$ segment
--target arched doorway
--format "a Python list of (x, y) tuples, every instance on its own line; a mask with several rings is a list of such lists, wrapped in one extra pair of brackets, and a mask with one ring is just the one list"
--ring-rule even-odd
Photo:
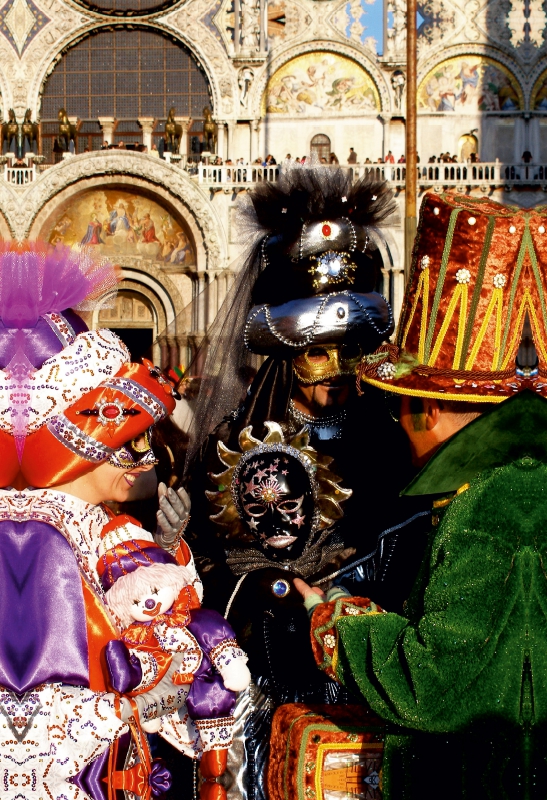
[(477, 137), (473, 134), (464, 134), (460, 139), (458, 145), (459, 162), (465, 162), (475, 160), (475, 158), (478, 154), (479, 149)]
[(310, 154), (313, 159), (314, 155), (321, 163), (328, 163), (331, 150), (331, 139), (325, 134), (317, 134), (312, 139), (310, 145)]
[(119, 291), (110, 308), (102, 309), (99, 313), (99, 327), (109, 327), (122, 339), (130, 351), (132, 360), (137, 361), (144, 357), (153, 359), (152, 345), (157, 333), (157, 322), (154, 308), (150, 300), (136, 291), (122, 290)]

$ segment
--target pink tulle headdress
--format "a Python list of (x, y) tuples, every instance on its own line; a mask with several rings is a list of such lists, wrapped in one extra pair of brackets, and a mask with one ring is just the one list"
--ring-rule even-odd
[[(9, 432), (14, 438), (18, 457), (20, 462), (26, 436), (36, 415), (42, 423), (46, 418), (35, 411), (41, 400), (35, 378), (42, 365), (72, 343), (76, 334), (86, 330), (85, 323), (69, 310), (90, 310), (97, 306), (106, 293), (111, 293), (121, 277), (119, 269), (106, 261), (93, 258), (88, 249), (74, 251), (67, 247), (54, 248), (42, 242), (0, 245), (0, 366), (3, 370), (2, 381), (3, 397), (9, 398), (8, 408), (0, 408), (0, 413), (6, 425), (6, 413), (11, 423)], [(126, 355), (122, 348), (115, 364), (123, 361)], [(62, 363), (55, 372), (63, 379)]]
[(87, 310), (95, 307), (99, 299), (116, 285), (119, 279), (119, 270), (108, 262), (92, 258), (88, 248), (77, 252), (65, 247), (53, 249), (43, 242), (0, 246), (0, 318), (6, 328), (33, 328), (42, 315), (61, 312), (66, 309)]

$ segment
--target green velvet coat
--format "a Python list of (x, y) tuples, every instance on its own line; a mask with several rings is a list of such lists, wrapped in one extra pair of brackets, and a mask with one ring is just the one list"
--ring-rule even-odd
[[(453, 797), (532, 797), (546, 765), (547, 737), (542, 732), (547, 721), (547, 402), (528, 392), (507, 401), (465, 428), (446, 443), (407, 490), (408, 494), (433, 494), (436, 487), (449, 494), (469, 484), (444, 506), (432, 535), (428, 554), (404, 616), (392, 614), (340, 618), (336, 624), (339, 638), (338, 677), (344, 682), (355, 683), (375, 712), (398, 727), (399, 745), (388, 744), (388, 795), (392, 798), (438, 796), (400, 784), (395, 793), (393, 767), (402, 750), (418, 747), (426, 761), (440, 741), (453, 742), (452, 752), (471, 736), (493, 741), (485, 750), (498, 760), (497, 767), (479, 767), (473, 790), (456, 791)], [(457, 734), (461, 739), (421, 739), (408, 731)], [(457, 772), (476, 769), (458, 757), (451, 767)], [(487, 770), (496, 776), (488, 787)], [(506, 744), (492, 743), (501, 736)], [(501, 786), (498, 776), (506, 773)], [(537, 797), (547, 796), (543, 788)]]

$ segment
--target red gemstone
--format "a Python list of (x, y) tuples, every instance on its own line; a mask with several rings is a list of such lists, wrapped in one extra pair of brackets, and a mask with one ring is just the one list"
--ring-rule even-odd
[(116, 419), (121, 413), (120, 409), (115, 405), (108, 405), (103, 407), (102, 412), (103, 416), (109, 419)]
[(329, 237), (331, 234), (331, 226), (325, 223), (322, 227), (322, 233), (324, 237)]

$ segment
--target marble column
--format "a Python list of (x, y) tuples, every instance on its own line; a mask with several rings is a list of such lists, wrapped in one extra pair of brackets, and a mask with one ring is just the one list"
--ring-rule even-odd
[(164, 370), (169, 368), (169, 347), (167, 339), (162, 337), (159, 342), (160, 346), (160, 356), (161, 360), (160, 365), (160, 369)]
[(221, 120), (216, 120), (217, 124), (218, 137), (217, 142), (217, 154), (224, 162), (225, 158), (225, 121)]
[(235, 162), (236, 157), (233, 151), (233, 146), (235, 126), (237, 124), (232, 120), (227, 123), (227, 151), (226, 158), (231, 159)]
[(207, 319), (212, 322), (217, 315), (218, 307), (218, 275), (209, 274), (209, 281), (208, 298), (207, 307)]
[(249, 121), (250, 129), (250, 163), (252, 164), (258, 156), (259, 142), (260, 119), (254, 119)]
[(99, 117), (98, 121), (101, 126), (102, 130), (103, 140), (113, 145), (114, 126), (115, 128), (116, 120), (112, 117)]
[(138, 121), (143, 131), (143, 143), (147, 148), (149, 153), (152, 148), (152, 136), (154, 125), (155, 119), (152, 117), (140, 117)]
[(208, 313), (207, 312), (208, 293), (207, 288), (208, 276), (206, 272), (195, 273), (193, 285), (193, 318), (192, 333), (201, 335), (206, 331)]

